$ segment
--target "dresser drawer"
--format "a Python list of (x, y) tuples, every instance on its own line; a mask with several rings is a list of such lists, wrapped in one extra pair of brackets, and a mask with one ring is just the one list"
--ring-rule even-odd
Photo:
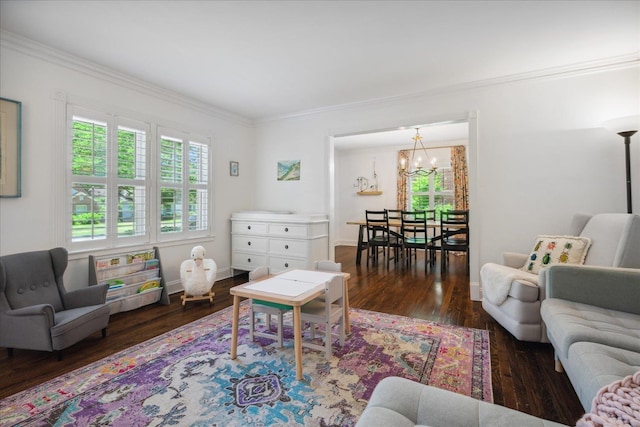
[(302, 258), (306, 258), (308, 255), (308, 249), (309, 241), (304, 240), (277, 239), (273, 238), (269, 240), (269, 254), (277, 255), (281, 255)]
[(252, 253), (236, 252), (232, 252), (232, 268), (242, 270), (251, 271), (257, 267), (267, 265), (267, 259), (266, 255)]
[(298, 238), (305, 238), (308, 236), (309, 230), (308, 226), (303, 224), (292, 224), (294, 225), (283, 223), (273, 223), (268, 225), (268, 234), (272, 236), (276, 236)]
[(235, 234), (261, 235), (266, 235), (268, 228), (268, 224), (259, 222), (241, 221), (232, 221), (232, 233)]
[(234, 235), (232, 238), (232, 245), (233, 251), (251, 252), (266, 253), (268, 245), (268, 239), (260, 237), (247, 236), (241, 235)]
[(269, 269), (271, 274), (275, 274), (286, 270), (293, 269), (303, 269), (310, 268), (306, 259), (295, 259), (287, 257), (283, 257), (269, 256)]

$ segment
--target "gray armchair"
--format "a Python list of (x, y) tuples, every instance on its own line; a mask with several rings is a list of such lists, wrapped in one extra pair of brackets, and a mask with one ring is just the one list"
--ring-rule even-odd
[(14, 254), (0, 257), (0, 347), (6, 347), (12, 356), (14, 348), (48, 351), (58, 351), (58, 359), (61, 359), (61, 351), (99, 330), (105, 338), (110, 313), (109, 306), (105, 303), (108, 284), (92, 286), (69, 292), (64, 288), (63, 275), (68, 263), (68, 252), (64, 247), (54, 249)]
[[(483, 297), (482, 306), (493, 318), (519, 340), (539, 342), (548, 342), (546, 330), (540, 314), (540, 306), (546, 295), (547, 268), (541, 269), (538, 275), (519, 270), (527, 260), (527, 254), (504, 253), (504, 264), (486, 263), (481, 270)], [(567, 235), (587, 237), (591, 239), (591, 246), (584, 261), (584, 265), (609, 267), (640, 268), (640, 215), (630, 214), (607, 213), (595, 215), (576, 214)], [(505, 278), (510, 282), (506, 299), (498, 303), (490, 301), (484, 288), (491, 286), (490, 282)]]

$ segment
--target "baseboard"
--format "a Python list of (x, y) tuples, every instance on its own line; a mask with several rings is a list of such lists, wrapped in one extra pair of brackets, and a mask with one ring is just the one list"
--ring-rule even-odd
[(470, 285), (470, 299), (474, 301), (482, 301), (482, 290), (479, 282), (471, 282)]

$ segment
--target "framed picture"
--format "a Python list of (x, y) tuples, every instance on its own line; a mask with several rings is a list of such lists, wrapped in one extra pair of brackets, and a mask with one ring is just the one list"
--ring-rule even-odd
[(300, 160), (286, 160), (282, 161), (278, 161), (277, 170), (277, 181), (289, 181), (300, 180)]
[(0, 98), (0, 197), (21, 197), (21, 102), (4, 98)]
[(239, 162), (237, 161), (230, 161), (230, 175), (233, 176), (239, 176)]

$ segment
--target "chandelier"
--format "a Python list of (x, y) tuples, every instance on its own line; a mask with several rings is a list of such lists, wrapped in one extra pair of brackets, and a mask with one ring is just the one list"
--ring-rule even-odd
[[(422, 141), (422, 137), (419, 133), (419, 128), (416, 128), (416, 134), (412, 139), (414, 142), (411, 158), (409, 164), (407, 165), (404, 158), (400, 160), (399, 175), (405, 177), (421, 176), (425, 177), (437, 172), (436, 162), (436, 158), (430, 159), (426, 149)], [(428, 169), (423, 168), (422, 163), (422, 158), (419, 154), (415, 162), (414, 159), (418, 147), (418, 143), (430, 165)]]

